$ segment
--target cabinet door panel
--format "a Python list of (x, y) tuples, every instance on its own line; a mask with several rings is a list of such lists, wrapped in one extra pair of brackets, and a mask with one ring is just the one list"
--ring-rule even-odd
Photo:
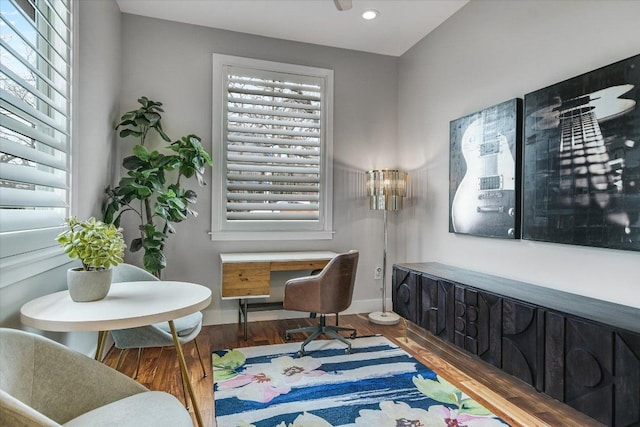
[(615, 333), (615, 405), (614, 414), (615, 426), (623, 426), (640, 425), (640, 336), (622, 332)]
[(421, 276), (420, 297), (420, 308), (419, 325), (426, 330), (427, 330), (436, 335), (438, 330), (438, 292), (439, 284), (437, 280), (427, 276)]
[(568, 317), (566, 321), (566, 341), (565, 352), (566, 374), (566, 403), (605, 424), (612, 425), (613, 393), (613, 334), (611, 330), (605, 327), (592, 324)]
[(565, 403), (607, 425), (614, 425), (613, 413), (614, 391), (613, 363), (614, 335), (611, 329), (560, 314), (547, 312), (545, 330), (545, 393)]
[(548, 311), (545, 315), (545, 346), (544, 369), (545, 373), (544, 382), (544, 392), (548, 395), (562, 402), (565, 402), (565, 377), (564, 373), (565, 369), (564, 357), (565, 335), (565, 317), (560, 314)]
[(430, 331), (435, 335), (447, 341), (452, 342), (454, 341), (454, 304), (455, 300), (454, 295), (454, 285), (447, 281), (441, 280), (437, 280), (437, 289), (436, 312), (432, 318), (435, 318), (435, 322), (430, 323)]
[(455, 292), (454, 324), (455, 328), (455, 344), (495, 366), (501, 367), (502, 306), (502, 298), (495, 295), (456, 285)]
[(418, 323), (418, 279), (420, 275), (414, 272), (409, 272), (405, 270), (396, 268), (394, 270), (392, 291), (393, 311), (399, 315), (415, 323)]
[(538, 353), (539, 347), (541, 352), (542, 340), (540, 336), (541, 332), (539, 328), (538, 313), (536, 307), (504, 298), (503, 302), (502, 347), (502, 369), (506, 372), (541, 390), (542, 386), (542, 377), (538, 375), (540, 359), (542, 355)]

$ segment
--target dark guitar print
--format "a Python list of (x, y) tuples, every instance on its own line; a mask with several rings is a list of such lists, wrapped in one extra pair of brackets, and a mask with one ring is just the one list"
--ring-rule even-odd
[(606, 221), (624, 228), (626, 234), (630, 233), (630, 219), (628, 214), (617, 206), (615, 195), (622, 190), (621, 170), (624, 166), (623, 159), (611, 159), (606, 147), (599, 123), (618, 117), (634, 109), (636, 104), (634, 100), (619, 97), (630, 91), (635, 86), (629, 84), (614, 86), (562, 102), (559, 97), (554, 104), (534, 112), (531, 116), (538, 119), (534, 126), (534, 130), (541, 130), (559, 127), (560, 131), (557, 200), (561, 206), (600, 211)]
[(513, 237), (515, 232), (514, 226), (515, 206), (515, 165), (506, 136), (496, 130), (495, 112), (480, 117), (472, 122), (464, 131), (461, 142), (461, 150), (466, 166), (466, 172), (455, 193), (452, 203), (452, 224), (455, 232), (459, 233), (505, 237)]

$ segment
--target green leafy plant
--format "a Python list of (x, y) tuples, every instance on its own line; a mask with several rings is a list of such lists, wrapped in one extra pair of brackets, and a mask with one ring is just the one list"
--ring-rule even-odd
[(80, 260), (85, 271), (100, 270), (107, 269), (123, 262), (124, 250), (126, 246), (121, 232), (112, 224), (107, 224), (92, 217), (84, 221), (79, 221), (75, 216), (64, 219), (68, 229), (58, 235), (56, 239), (68, 256), (72, 259), (76, 258)]
[(162, 103), (150, 100), (145, 96), (137, 100), (141, 107), (124, 114), (115, 129), (120, 129), (120, 138), (135, 137), (140, 143), (134, 146), (132, 155), (123, 158), (123, 167), (128, 171), (115, 188), (107, 187), (103, 213), (105, 222), (120, 225), (122, 216), (126, 211), (135, 213), (139, 221), (140, 236), (133, 239), (128, 248), (133, 252), (144, 250), (143, 261), (144, 268), (158, 277), (167, 264), (164, 248), (169, 234), (176, 232), (172, 224), (186, 220), (190, 214), (196, 217), (197, 213), (189, 207), (197, 201), (196, 191), (181, 188), (181, 180), (195, 177), (199, 185), (205, 185), (204, 174), (207, 165), (212, 166), (212, 159), (203, 147), (198, 136), (191, 134), (167, 145), (163, 151), (149, 150), (145, 144), (152, 131), (166, 142), (172, 141), (162, 129)]

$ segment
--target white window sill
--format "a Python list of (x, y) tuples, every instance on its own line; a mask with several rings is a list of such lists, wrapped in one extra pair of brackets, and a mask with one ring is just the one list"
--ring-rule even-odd
[(259, 231), (218, 231), (209, 233), (212, 241), (249, 241), (280, 240), (329, 240), (333, 238), (334, 231), (273, 231), (269, 232)]

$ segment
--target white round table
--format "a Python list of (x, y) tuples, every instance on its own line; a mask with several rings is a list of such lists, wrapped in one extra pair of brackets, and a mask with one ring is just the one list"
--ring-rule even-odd
[(21, 309), (21, 321), (25, 325), (43, 330), (60, 332), (83, 331), (99, 331), (96, 359), (100, 357), (108, 331), (145, 326), (164, 321), (169, 323), (178, 356), (181, 372), (186, 383), (198, 425), (202, 427), (202, 421), (186, 366), (183, 352), (177, 336), (173, 320), (201, 310), (208, 306), (211, 300), (211, 290), (204, 286), (191, 283), (174, 281), (137, 281), (112, 284), (108, 296), (101, 300), (88, 302), (74, 302), (70, 297), (68, 291), (62, 291), (37, 298), (23, 305)]
[(62, 291), (37, 298), (23, 305), (21, 309), (21, 320), (23, 324), (43, 330), (60, 332), (83, 331), (105, 331), (138, 327), (175, 319), (201, 310), (209, 305), (211, 298), (211, 290), (204, 286), (191, 283), (174, 281), (138, 281), (112, 284), (108, 296), (101, 300), (88, 302), (74, 302), (70, 297), (68, 291)]

